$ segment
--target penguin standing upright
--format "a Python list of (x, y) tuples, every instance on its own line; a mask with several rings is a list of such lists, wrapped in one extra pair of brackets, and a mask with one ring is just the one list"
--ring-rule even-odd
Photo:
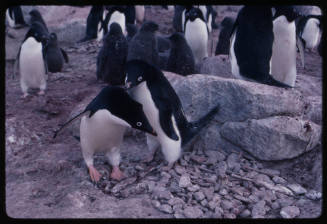
[(319, 43), (319, 40), (321, 36), (322, 24), (321, 25), (322, 16), (320, 15), (309, 15), (305, 16), (301, 16), (298, 21), (297, 24), (296, 28), (297, 34), (302, 42), (304, 46), (304, 48), (311, 50), (316, 47)]
[(103, 10), (102, 16), (99, 23), (98, 22), (97, 33), (97, 41), (101, 41), (104, 35), (105, 29), (104, 27), (106, 26), (105, 21), (106, 16), (106, 12), (107, 11)]
[(34, 9), (29, 12), (30, 16), (30, 24), (35, 23), (33, 22), (38, 22), (42, 24), (47, 32), (49, 32), (46, 24), (41, 14), (37, 9)]
[(218, 106), (214, 107), (209, 113), (197, 121), (191, 123), (186, 120), (181, 103), (178, 96), (168, 81), (159, 69), (141, 60), (133, 60), (126, 63), (126, 88), (130, 90), (131, 97), (142, 104), (144, 112), (148, 119), (150, 124), (157, 134), (157, 137), (147, 135), (147, 144), (152, 154), (158, 146), (161, 145), (161, 149), (170, 167), (181, 156), (181, 147), (191, 140), (201, 129), (209, 123), (218, 110)]
[(149, 64), (158, 65), (159, 63), (157, 40), (155, 33), (158, 29), (158, 24), (152, 21), (148, 21), (144, 22), (139, 30), (132, 39), (129, 43), (127, 61), (134, 59), (138, 59), (143, 60), (149, 63)]
[(221, 25), (221, 29), (219, 34), (218, 41), (215, 52), (215, 55), (219, 55), (222, 54), (227, 55), (229, 54), (230, 42), (230, 38), (234, 22), (235, 22), (235, 19), (231, 17), (226, 17), (222, 20)]
[(58, 45), (57, 36), (55, 33), (51, 33), (49, 37), (49, 40), (46, 47), (46, 58), (48, 69), (51, 72), (60, 72), (62, 69), (64, 61), (67, 63), (69, 61), (67, 53), (61, 48)]
[(135, 5), (135, 12), (136, 16), (134, 17), (136, 17), (136, 21), (141, 24), (142, 23), (143, 23), (145, 16), (145, 9), (144, 5)]
[(195, 64), (193, 54), (191, 49), (187, 43), (183, 34), (184, 33), (177, 32), (173, 34), (169, 37), (171, 44), (172, 48), (171, 46), (170, 54), (168, 59), (167, 66), (166, 70), (169, 71), (179, 74), (184, 75), (194, 74)]
[(275, 13), (273, 23), (273, 29), (274, 37), (272, 51), (271, 66), (271, 70), (270, 74), (277, 80), (294, 88), (297, 73), (296, 64), (296, 53), (297, 49), (296, 42), (296, 29), (295, 20), (298, 16), (298, 13), (290, 6), (279, 6), (275, 8), (276, 12)]
[(288, 85), (280, 82), (274, 79), (270, 74), (271, 66), (272, 50), (273, 40), (274, 40), (272, 11), (271, 7), (265, 6), (244, 6), (239, 12), (233, 27), (232, 32), (230, 48), (230, 57), (232, 74), (237, 78), (247, 80), (254, 80), (264, 84), (282, 87), (291, 87)]
[(125, 35), (127, 34), (126, 29), (126, 19), (125, 15), (127, 8), (127, 6), (111, 6), (109, 7), (108, 8), (108, 12), (105, 19), (106, 28), (104, 34), (105, 35), (110, 29), (110, 25), (115, 22), (120, 25), (123, 33)]
[(120, 180), (125, 176), (119, 168), (120, 160), (120, 148), (126, 128), (130, 127), (144, 131), (152, 135), (156, 135), (144, 113), (141, 104), (133, 100), (122, 88), (116, 87), (111, 87), (107, 86), (88, 104), (84, 111), (79, 114), (64, 124), (60, 129), (55, 132), (54, 139), (60, 131), (71, 122), (82, 116), (80, 127), (80, 139), (83, 157), (88, 169), (92, 181), (98, 182), (101, 176), (93, 164), (93, 156), (95, 152), (104, 151), (110, 164), (113, 166), (110, 177), (113, 179)]
[(188, 44), (192, 50), (196, 64), (199, 64), (204, 58), (208, 57), (208, 36), (209, 36), (207, 27), (206, 22), (200, 9), (196, 8), (192, 8), (192, 9), (188, 11), (185, 15), (186, 15), (185, 26), (184, 24), (185, 30), (185, 38)]
[(33, 22), (25, 36), (18, 53), (17, 58), (19, 63), (20, 79), (20, 83), (24, 99), (28, 94), (28, 88), (39, 88), (40, 90), (38, 94), (43, 95), (46, 88), (46, 83), (45, 74), (47, 71), (47, 66), (45, 58), (45, 51), (46, 45), (49, 39), (48, 33), (45, 29), (43, 25), (38, 22)]
[(87, 18), (86, 27), (86, 32), (85, 37), (78, 41), (79, 43), (82, 42), (97, 38), (97, 34), (99, 29), (98, 30), (100, 21), (101, 23), (101, 19), (103, 16), (104, 10), (102, 5), (96, 5), (92, 6), (88, 16)]
[(10, 27), (14, 28), (18, 28), (22, 27), (27, 26), (27, 25), (24, 19), (22, 11), (20, 6), (11, 6), (13, 7), (9, 7), (6, 11), (6, 18)]
[(115, 22), (111, 24), (109, 33), (104, 37), (103, 41), (103, 45), (99, 52), (97, 59), (97, 68), (96, 73), (98, 81), (100, 79), (112, 85), (123, 85), (125, 78), (124, 68), (127, 56), (128, 45), (127, 41), (122, 32), (121, 28), (119, 24)]
[(183, 26), (182, 17), (183, 11), (185, 8), (185, 6), (180, 5), (176, 5), (174, 9), (173, 24), (173, 28), (174, 28), (176, 32), (183, 32)]

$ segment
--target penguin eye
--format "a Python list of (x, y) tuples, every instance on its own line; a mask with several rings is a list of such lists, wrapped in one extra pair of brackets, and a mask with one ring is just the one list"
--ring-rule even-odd
[(137, 80), (140, 81), (142, 81), (142, 76), (139, 76)]
[(136, 124), (139, 128), (142, 124), (142, 122), (137, 122)]

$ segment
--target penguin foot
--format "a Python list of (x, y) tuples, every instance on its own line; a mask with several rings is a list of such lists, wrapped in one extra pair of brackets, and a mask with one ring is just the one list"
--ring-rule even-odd
[(174, 167), (175, 163), (176, 162), (171, 162), (170, 164), (169, 162), (167, 166), (164, 166), (160, 169), (163, 171), (168, 171), (172, 169)]
[(89, 170), (89, 174), (91, 178), (92, 181), (94, 182), (98, 182), (100, 180), (101, 174), (98, 172), (94, 166), (89, 166), (88, 168)]
[(126, 177), (124, 173), (120, 170), (118, 166), (114, 166), (112, 172), (110, 176), (112, 179), (120, 181), (121, 180), (125, 178)]
[(40, 90), (38, 93), (38, 95), (44, 95), (45, 94), (44, 90)]

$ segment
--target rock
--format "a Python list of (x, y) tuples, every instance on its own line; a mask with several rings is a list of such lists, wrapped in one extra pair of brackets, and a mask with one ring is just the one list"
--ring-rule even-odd
[(265, 205), (266, 204), (264, 200), (262, 200), (260, 201), (255, 204), (254, 205), (252, 209), (252, 218), (264, 218), (265, 214), (266, 214)]
[(222, 208), (217, 206), (215, 209), (214, 214), (213, 213), (212, 218), (222, 218), (224, 213), (223, 209)]
[(246, 209), (242, 211), (239, 216), (243, 218), (245, 218), (250, 217), (251, 213), (251, 211), (247, 209)]
[(83, 38), (85, 35), (86, 26), (85, 23), (85, 19), (81, 20), (69, 21), (67, 23), (59, 24), (59, 26), (53, 27), (52, 31), (56, 33), (57, 35), (58, 41), (59, 43), (70, 44), (75, 43), (79, 40)]
[(271, 178), (264, 174), (259, 174), (254, 177), (256, 180), (259, 180), (267, 182), (271, 184), (273, 184), (273, 181), (270, 179)]
[[(228, 140), (233, 142), (241, 147), (260, 160), (281, 160), (294, 158), (314, 148), (320, 142), (321, 126), (315, 124), (311, 122), (302, 120), (300, 118), (296, 118), (284, 116), (276, 116), (257, 120), (255, 119), (250, 119), (244, 122), (226, 122), (221, 129), (221, 135)], [(306, 128), (308, 122), (310, 126), (310, 129)]]
[(231, 153), (227, 158), (227, 164), (229, 169), (231, 170), (235, 169), (233, 168), (238, 165), (238, 167), (240, 162), (239, 157), (240, 156), (235, 153)]
[(208, 201), (211, 201), (213, 199), (214, 193), (214, 188), (212, 187), (208, 187), (210, 188), (203, 188), (202, 190), (204, 194)]
[(196, 207), (192, 207), (188, 206), (189, 207), (186, 207), (183, 211), (184, 216), (187, 218), (200, 218), (203, 214), (202, 210)]
[(183, 214), (179, 213), (175, 213), (174, 216), (176, 218), (185, 218), (185, 216)]
[(208, 201), (205, 199), (201, 201), (200, 204), (204, 207), (206, 207), (208, 205)]
[(173, 196), (171, 193), (172, 192), (167, 191), (165, 187), (155, 187), (153, 190), (152, 196), (154, 199), (163, 200), (169, 200), (174, 197)]
[(185, 188), (189, 186), (191, 186), (191, 181), (189, 175), (185, 174), (183, 174), (180, 178), (179, 183), (179, 187)]
[(219, 194), (223, 196), (228, 194), (228, 191), (224, 188), (220, 190), (219, 193)]
[(201, 191), (194, 193), (193, 197), (199, 202), (203, 200), (205, 197), (205, 196), (202, 191)]
[(177, 173), (180, 175), (187, 173), (186, 172), (185, 168), (179, 165), (175, 165), (174, 169), (176, 172)]
[(233, 205), (231, 201), (227, 200), (222, 200), (221, 203), (221, 207), (225, 210), (227, 211), (233, 208)]
[(229, 219), (235, 219), (236, 217), (236, 215), (232, 213), (224, 213), (224, 218)]
[(279, 204), (281, 207), (285, 207), (293, 204), (294, 200), (290, 198), (286, 197), (287, 198), (281, 198), (276, 200)]
[(151, 203), (155, 208), (159, 208), (161, 204), (160, 203), (160, 202), (156, 200), (152, 200)]
[(200, 186), (198, 185), (190, 185), (192, 186), (188, 186), (187, 189), (189, 191), (194, 192), (200, 190)]
[(208, 157), (208, 161), (207, 159), (206, 164), (211, 164), (215, 165), (217, 162), (224, 161), (226, 156), (222, 153), (218, 151), (209, 150), (205, 150), (204, 152)]
[(220, 177), (221, 175), (221, 177), (226, 175), (227, 165), (228, 164), (224, 161), (220, 161), (222, 162), (218, 162), (217, 167), (218, 173)]
[(183, 209), (185, 202), (182, 203), (184, 204), (177, 204), (173, 205), (173, 211), (176, 213), (181, 213), (182, 215)]
[(271, 208), (274, 209), (279, 209), (281, 207), (279, 203), (276, 201), (272, 203), (271, 204)]
[(205, 74), (217, 76), (227, 78), (234, 78), (231, 72), (231, 68), (230, 61), (227, 56), (211, 56), (213, 57), (208, 57), (201, 61), (200, 68), (200, 74)]
[(158, 209), (159, 210), (165, 213), (172, 214), (173, 212), (172, 207), (170, 205), (166, 204), (163, 204), (159, 206)]
[(314, 190), (309, 190), (305, 195), (306, 197), (312, 200), (320, 200), (322, 197), (322, 193)]
[(308, 191), (300, 185), (295, 183), (296, 184), (288, 184), (287, 187), (289, 188), (297, 195), (299, 195), (304, 194)]
[(318, 96), (310, 96), (305, 98), (306, 104), (303, 118), (306, 119), (310, 120), (316, 123), (317, 124), (322, 125), (322, 96), (320, 95)]
[(283, 207), (280, 212), (280, 214), (282, 217), (283, 218), (294, 218), (300, 215), (300, 209), (298, 207), (294, 206), (286, 206), (288, 207)]
[(168, 204), (172, 206), (179, 204), (184, 204), (185, 202), (181, 199), (177, 197), (174, 197), (168, 200)]
[(287, 181), (283, 178), (278, 176), (275, 176), (271, 179), (275, 182), (273, 183), (280, 184), (285, 184), (286, 182)]

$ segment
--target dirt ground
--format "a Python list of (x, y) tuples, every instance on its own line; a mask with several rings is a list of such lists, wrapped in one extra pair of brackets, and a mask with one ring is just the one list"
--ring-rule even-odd
[[(91, 182), (81, 152), (79, 143), (66, 129), (56, 139), (52, 138), (54, 130), (67, 120), (71, 112), (78, 103), (90, 94), (98, 91), (106, 85), (96, 82), (96, 57), (99, 50), (99, 44), (95, 41), (63, 47), (69, 55), (69, 62), (61, 73), (49, 73), (46, 92), (45, 96), (37, 96), (35, 91), (26, 99), (21, 98), (22, 94), (19, 82), (19, 76), (12, 78), (14, 61), (6, 61), (5, 97), (6, 109), (6, 155), (5, 159), (6, 173), (6, 211), (8, 216), (16, 218), (173, 218), (172, 214), (164, 213), (153, 207), (149, 194), (143, 192), (123, 198), (106, 194), (102, 187)], [(315, 160), (319, 157), (321, 162), (321, 146), (314, 149), (315, 157), (310, 154), (304, 156), (302, 160), (294, 160), (276, 164), (268, 163), (264, 165), (278, 169), (281, 168), (281, 175), (288, 180), (295, 180), (309, 188), (321, 190), (311, 174)], [(145, 138), (141, 132), (137, 134), (126, 136), (122, 148), (122, 169), (131, 178), (135, 172), (135, 168), (147, 153)], [(161, 34), (167, 35), (173, 33), (172, 22), (173, 12), (166, 11), (158, 6), (146, 9), (146, 19), (152, 19), (159, 24)], [(311, 77), (322, 81), (322, 61), (317, 52), (306, 52), (306, 69), (298, 68), (299, 76)], [(99, 154), (95, 156), (95, 165), (103, 175), (108, 176), (110, 168), (103, 155)], [(317, 216), (321, 212), (320, 203), (313, 203), (309, 205), (307, 213), (312, 213)], [(216, 46), (219, 30), (214, 30), (213, 34), (214, 46)], [(315, 95), (322, 94), (322, 89), (318, 86), (311, 88), (315, 90)], [(163, 160), (160, 155), (152, 165), (160, 165)], [(216, 20), (218, 24), (223, 18), (224, 14), (220, 14)], [(152, 178), (159, 178), (159, 173), (154, 173)]]

